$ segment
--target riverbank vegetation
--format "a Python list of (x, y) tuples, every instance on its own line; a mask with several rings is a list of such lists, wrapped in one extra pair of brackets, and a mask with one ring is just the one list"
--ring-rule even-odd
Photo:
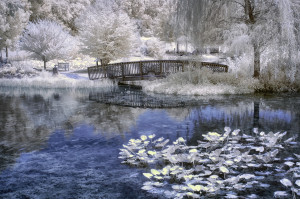
[[(209, 56), (214, 57), (213, 62), (229, 65), (229, 74), (219, 74), (196, 70), (172, 75), (164, 80), (145, 83), (145, 90), (163, 93), (200, 95), (211, 94), (237, 94), (259, 92), (299, 92), (300, 72), (300, 52), (299, 48), (300, 40), (299, 32), (300, 6), (299, 1), (294, 0), (280, 1), (273, 0), (268, 2), (243, 0), (235, 1), (227, 1), (191, 0), (187, 1), (175, 0), (148, 0), (144, 1), (134, 0), (116, 0), (112, 1), (102, 0), (87, 0), (73, 1), (43, 0), (39, 1), (25, 0), (5, 0), (0, 3), (1, 10), (0, 33), (1, 66), (8, 62), (19, 65), (24, 61), (32, 63), (32, 68), (46, 68), (46, 62), (51, 68), (58, 62), (69, 62), (72, 70), (83, 69), (101, 63), (151, 59), (197, 59), (201, 61), (206, 61), (205, 57)], [(42, 64), (31, 59), (41, 60)], [(3, 79), (8, 75), (2, 75)]]

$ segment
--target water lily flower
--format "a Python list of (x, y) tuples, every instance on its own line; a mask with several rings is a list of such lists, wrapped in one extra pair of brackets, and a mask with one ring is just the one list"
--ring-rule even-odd
[(147, 136), (143, 135), (141, 136), (141, 140), (145, 141), (146, 139), (147, 141)]
[(240, 162), (242, 158), (243, 157), (239, 156), (235, 158), (234, 159), (235, 162)]
[(155, 169), (151, 169), (151, 173), (154, 175), (160, 175), (160, 172), (159, 171)]
[(209, 132), (209, 133), (205, 135), (205, 133), (203, 136), (205, 139), (211, 142), (214, 142), (219, 141), (219, 140), (221, 136), (221, 135), (216, 132)]
[(253, 131), (256, 135), (257, 134), (260, 132), (258, 132), (258, 128), (254, 128)]
[(188, 186), (192, 191), (199, 192), (202, 190), (203, 190), (203, 186), (201, 185), (196, 185), (188, 184)]
[(293, 162), (287, 161), (289, 162), (285, 162), (284, 164), (290, 167), (291, 167), (295, 164)]
[(281, 179), (280, 181), (283, 185), (287, 187), (292, 186), (292, 184), (290, 180), (285, 178), (286, 179)]
[(181, 142), (182, 143), (186, 142), (184, 138), (180, 137), (176, 140), (180, 143)]
[(276, 191), (274, 194), (274, 196), (275, 198), (279, 198), (284, 197), (289, 195), (284, 191)]
[(208, 178), (216, 179), (220, 176), (214, 175), (212, 175)]
[(144, 149), (142, 149), (138, 151), (138, 154), (142, 154), (147, 150)]
[(226, 167), (222, 166), (221, 165), (220, 170), (221, 172), (225, 173), (229, 173), (229, 171)]
[(230, 132), (231, 130), (231, 128), (229, 127), (225, 127), (224, 130), (226, 132)]
[(154, 178), (156, 178), (158, 180), (162, 180), (164, 178), (160, 176), (154, 176)]
[(195, 176), (193, 175), (185, 175), (184, 178), (186, 181), (189, 180), (190, 180)]
[(244, 178), (244, 179), (248, 180), (252, 178), (255, 178), (255, 175), (249, 174), (244, 174), (240, 176), (240, 178)]
[(147, 136), (151, 139), (153, 139), (155, 136), (155, 134), (154, 134)]
[(150, 179), (153, 175), (154, 174), (148, 173), (143, 173), (144, 176)]
[(197, 149), (192, 149), (188, 151), (190, 152), (188, 153), (197, 153)]
[(157, 153), (155, 151), (148, 151), (148, 154), (153, 156)]
[(260, 136), (265, 136), (265, 132), (260, 132)]
[(262, 146), (260, 147), (255, 147), (255, 150), (258, 152), (263, 152), (264, 151), (264, 147)]
[(240, 130), (241, 129), (237, 129), (233, 131), (232, 134), (233, 136), (237, 136), (239, 134)]
[(150, 185), (146, 185), (141, 188), (144, 190), (149, 191), (153, 189), (154, 187)]
[(130, 139), (129, 141), (130, 143), (134, 143), (135, 141), (135, 139)]
[(166, 168), (163, 168), (161, 172), (163, 175), (167, 175), (169, 173), (169, 169), (165, 167)]
[(225, 164), (230, 166), (234, 164), (235, 163), (231, 160), (227, 160), (226, 162), (225, 160)]

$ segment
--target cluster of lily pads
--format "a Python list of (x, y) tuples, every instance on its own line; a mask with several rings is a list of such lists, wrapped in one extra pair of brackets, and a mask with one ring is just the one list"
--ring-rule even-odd
[(185, 139), (181, 137), (168, 146), (169, 140), (162, 138), (154, 139), (155, 135), (147, 136), (143, 135), (138, 139), (131, 139), (127, 145), (123, 145), (119, 158), (124, 159), (122, 163), (145, 168), (150, 171), (142, 174), (148, 179), (141, 188), (151, 193), (162, 194), (169, 198), (207, 198), (211, 197), (238, 198), (247, 194), (247, 198), (259, 198), (254, 192), (262, 192), (274, 184), (281, 189), (271, 194), (275, 197), (296, 197), (300, 196), (300, 156), (296, 154), (291, 157), (283, 159), (279, 157), (279, 152), (288, 147), (295, 147), (298, 143), (292, 138), (285, 140), (283, 138), (287, 133), (276, 133), (270, 132), (267, 134), (254, 129), (252, 135), (242, 134), (239, 129), (232, 131), (229, 127), (225, 127), (223, 135), (213, 131), (203, 135), (204, 140), (199, 140), (197, 146), (188, 146)]

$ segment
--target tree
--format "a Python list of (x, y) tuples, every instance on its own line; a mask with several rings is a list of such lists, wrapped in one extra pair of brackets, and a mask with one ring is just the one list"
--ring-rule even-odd
[(39, 20), (35, 23), (31, 22), (27, 25), (24, 35), (21, 40), (21, 49), (31, 53), (31, 57), (44, 62), (44, 68), (46, 71), (46, 63), (51, 60), (56, 59), (66, 59), (76, 52), (77, 47), (77, 43), (75, 39), (66, 31), (60, 25), (55, 22), (47, 20)]
[(116, 0), (116, 2), (120, 7), (122, 9), (129, 15), (129, 17), (135, 21), (142, 36), (149, 36), (147, 37), (153, 36), (160, 37), (161, 40), (169, 41), (173, 39), (174, 33), (174, 13), (176, 10), (177, 3), (176, 5), (176, 0), (142, 0), (144, 1), (136, 0)]
[[(272, 0), (268, 1), (258, 0), (230, 0), (226, 1), (214, 0), (205, 0), (201, 1), (193, 0), (183, 2), (179, 2), (179, 9), (184, 10), (180, 13), (187, 18), (191, 25), (199, 30), (196, 36), (195, 34), (190, 35), (192, 40), (201, 40), (201, 44), (210, 43), (224, 43), (228, 45), (233, 45), (238, 43), (241, 46), (247, 46), (252, 52), (254, 59), (253, 67), (254, 69), (253, 76), (257, 79), (260, 75), (261, 54), (265, 52), (266, 49), (270, 50), (271, 46), (279, 43), (283, 44), (285, 51), (296, 52), (294, 43), (296, 40), (292, 39), (297, 35), (297, 25), (299, 28), (299, 16), (298, 16), (300, 5), (299, 1), (295, 0), (288, 0), (282, 1)], [(272, 51), (278, 51), (278, 49), (273, 48)], [(196, 31), (192, 27), (192, 31)], [(288, 41), (286, 43), (281, 41)]]
[(8, 48), (10, 47), (14, 47), (25, 27), (28, 22), (29, 18), (29, 5), (27, 1), (25, 0), (2, 0), (0, 3), (0, 50), (1, 52), (3, 48), (6, 48), (6, 58), (8, 58)]
[(28, 0), (31, 4), (31, 12), (32, 12), (29, 20), (33, 22), (39, 19), (46, 19), (55, 21), (71, 30), (73, 33), (77, 33), (77, 28), (75, 25), (75, 19), (90, 5), (93, 0), (63, 0), (65, 1), (57, 0)]
[(134, 48), (137, 37), (136, 36), (136, 28), (130, 20), (127, 14), (122, 11), (113, 1), (98, 0), (85, 11), (78, 19), (76, 23), (79, 28), (79, 34), (80, 40), (82, 44), (81, 51), (82, 53), (98, 59), (98, 60), (102, 60), (104, 64), (108, 63), (112, 60), (128, 56)]

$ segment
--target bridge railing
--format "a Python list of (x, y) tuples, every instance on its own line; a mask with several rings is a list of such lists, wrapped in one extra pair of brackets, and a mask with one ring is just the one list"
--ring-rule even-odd
[(158, 60), (152, 61), (126, 62), (110, 64), (102, 66), (98, 66), (88, 67), (89, 79), (93, 80), (103, 78), (115, 78), (125, 80), (130, 80), (128, 79), (134, 80), (134, 78), (143, 80), (149, 78), (149, 75), (157, 77), (164, 77), (172, 73), (183, 72), (187, 65), (194, 67), (199, 67), (199, 63), (200, 63), (200, 67), (206, 67), (216, 72), (228, 72), (228, 66), (220, 64), (214, 63), (205, 62), (191, 62), (179, 60)]

